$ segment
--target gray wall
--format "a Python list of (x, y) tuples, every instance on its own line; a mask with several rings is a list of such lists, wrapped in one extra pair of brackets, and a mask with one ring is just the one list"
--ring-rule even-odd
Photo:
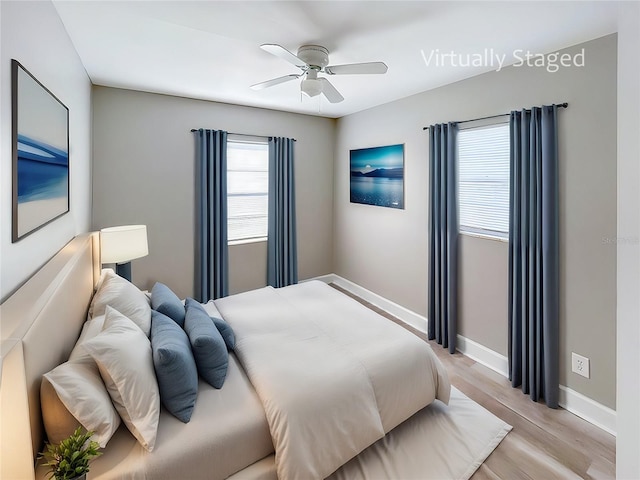
[[(155, 281), (165, 282), (181, 297), (194, 294), (194, 232), (195, 200), (194, 190), (195, 140), (191, 128), (212, 128), (255, 135), (287, 136), (296, 138), (296, 165), (299, 275), (301, 279), (331, 273), (333, 264), (333, 159), (335, 136), (335, 121), (331, 119), (104, 87), (94, 87), (93, 164), (93, 228), (133, 223), (148, 225), (149, 256), (132, 262), (133, 282), (143, 288), (151, 288)], [(230, 286), (233, 293), (266, 285), (266, 245), (254, 244), (230, 246)]]
[[(0, 159), (0, 261), (1, 265), (0, 286), (0, 298), (4, 299), (27, 279), (77, 234), (88, 231), (90, 225), (91, 181), (91, 85), (79, 58), (51, 1), (20, 2), (16, 1), (1, 1), (0, 6), (1, 16), (0, 56), (1, 60), (0, 71)], [(11, 71), (11, 59), (16, 59), (63, 103), (69, 108), (70, 212), (44, 227), (15, 243), (11, 243), (12, 199)]]
[(506, 356), (507, 352), (508, 330), (507, 326), (508, 304), (508, 242), (497, 240), (490, 240), (461, 234), (459, 241), (459, 316), (458, 334), (471, 339), (496, 352)]
[[(432, 123), (470, 119), (507, 112), (513, 109), (567, 101), (570, 108), (559, 111), (561, 283), (561, 383), (611, 408), (615, 408), (616, 264), (616, 245), (607, 241), (616, 236), (616, 36), (612, 35), (567, 49), (572, 54), (585, 47), (585, 67), (561, 68), (553, 74), (541, 68), (513, 67), (485, 74), (339, 119), (335, 158), (335, 261), (336, 273), (422, 315), (427, 311), (428, 136), (421, 128)], [(461, 241), (460, 334), (503, 354), (507, 351), (507, 243), (464, 236)], [(405, 211), (349, 203), (349, 149), (396, 143), (405, 143)], [(572, 374), (570, 358), (572, 350), (591, 359), (591, 380)]]
[(229, 262), (231, 266), (229, 273), (229, 290), (230, 294), (242, 292), (264, 287), (266, 283), (266, 274), (267, 268), (266, 264), (267, 248), (267, 243), (263, 241), (241, 245), (232, 245), (229, 249)]

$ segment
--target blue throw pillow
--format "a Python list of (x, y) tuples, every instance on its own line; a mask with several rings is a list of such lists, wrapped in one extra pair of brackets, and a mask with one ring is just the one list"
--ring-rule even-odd
[(160, 394), (160, 400), (168, 411), (184, 423), (189, 423), (196, 401), (198, 384), (198, 376), (196, 364), (192, 353), (188, 337), (181, 327), (173, 320), (161, 313), (152, 310), (151, 319), (151, 330), (150, 337), (154, 366)]
[(199, 303), (190, 298), (186, 298), (186, 311), (184, 328), (188, 336), (199, 374), (204, 380), (215, 388), (221, 388), (225, 380), (228, 366), (228, 352), (223, 338), (211, 319)]
[(168, 287), (160, 282), (156, 282), (152, 289), (151, 296), (151, 308), (171, 318), (179, 325), (183, 328), (185, 316), (185, 308), (178, 296)]
[(233, 351), (235, 347), (235, 335), (231, 327), (227, 322), (220, 318), (213, 316), (212, 315), (211, 319), (223, 338), (228, 350)]

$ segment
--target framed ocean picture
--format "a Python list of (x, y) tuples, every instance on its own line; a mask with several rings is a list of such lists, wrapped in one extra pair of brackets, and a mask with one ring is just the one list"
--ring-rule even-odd
[(350, 203), (356, 203), (386, 207), (404, 209), (404, 144), (393, 145), (352, 150), (350, 152)]
[(13, 193), (12, 228), (12, 242), (16, 242), (69, 211), (69, 110), (57, 97), (46, 88), (17, 61), (13, 59), (11, 65), (12, 79), (12, 121), (13, 167), (12, 189)]

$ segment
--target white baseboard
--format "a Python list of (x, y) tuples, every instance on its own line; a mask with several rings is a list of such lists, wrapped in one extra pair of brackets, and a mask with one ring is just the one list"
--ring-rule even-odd
[(563, 385), (560, 385), (560, 390), (559, 405), (568, 411), (580, 417), (616, 437), (616, 428), (617, 418), (616, 411), (597, 402), (587, 397), (582, 394)]
[[(559, 405), (563, 408), (611, 434), (616, 436), (616, 411), (609, 408), (561, 384), (560, 391)], [(427, 333), (427, 318), (412, 311), (335, 274), (330, 274), (312, 279), (335, 284), (393, 315), (406, 323), (423, 332)], [(507, 357), (463, 336), (457, 335), (457, 350), (471, 359), (508, 378), (508, 361)]]
[[(616, 436), (616, 411), (605, 406), (564, 385), (560, 385), (559, 406), (611, 434)], [(509, 374), (508, 358), (484, 346), (462, 336), (458, 334), (457, 341), (457, 348), (462, 354), (508, 378)]]
[(474, 341), (460, 335), (457, 335), (457, 350), (461, 353), (467, 356), (473, 360), (495, 371), (503, 376), (508, 378), (509, 366), (507, 357), (496, 352)]
[(308, 282), (309, 281), (318, 280), (328, 284), (330, 283), (334, 283), (337, 278), (339, 278), (337, 275), (333, 274), (326, 274), (328, 275), (324, 275), (311, 278), (303, 280), (300, 280), (300, 283)]

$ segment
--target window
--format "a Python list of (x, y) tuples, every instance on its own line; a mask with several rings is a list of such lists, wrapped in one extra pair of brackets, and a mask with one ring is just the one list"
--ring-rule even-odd
[(251, 241), (262, 241), (267, 239), (268, 199), (268, 146), (266, 142), (249, 142), (229, 140), (227, 144), (227, 186), (228, 208), (228, 242)]
[(510, 130), (508, 122), (487, 126), (460, 130), (458, 137), (460, 231), (492, 237), (508, 238), (509, 230), (509, 185), (510, 163)]

